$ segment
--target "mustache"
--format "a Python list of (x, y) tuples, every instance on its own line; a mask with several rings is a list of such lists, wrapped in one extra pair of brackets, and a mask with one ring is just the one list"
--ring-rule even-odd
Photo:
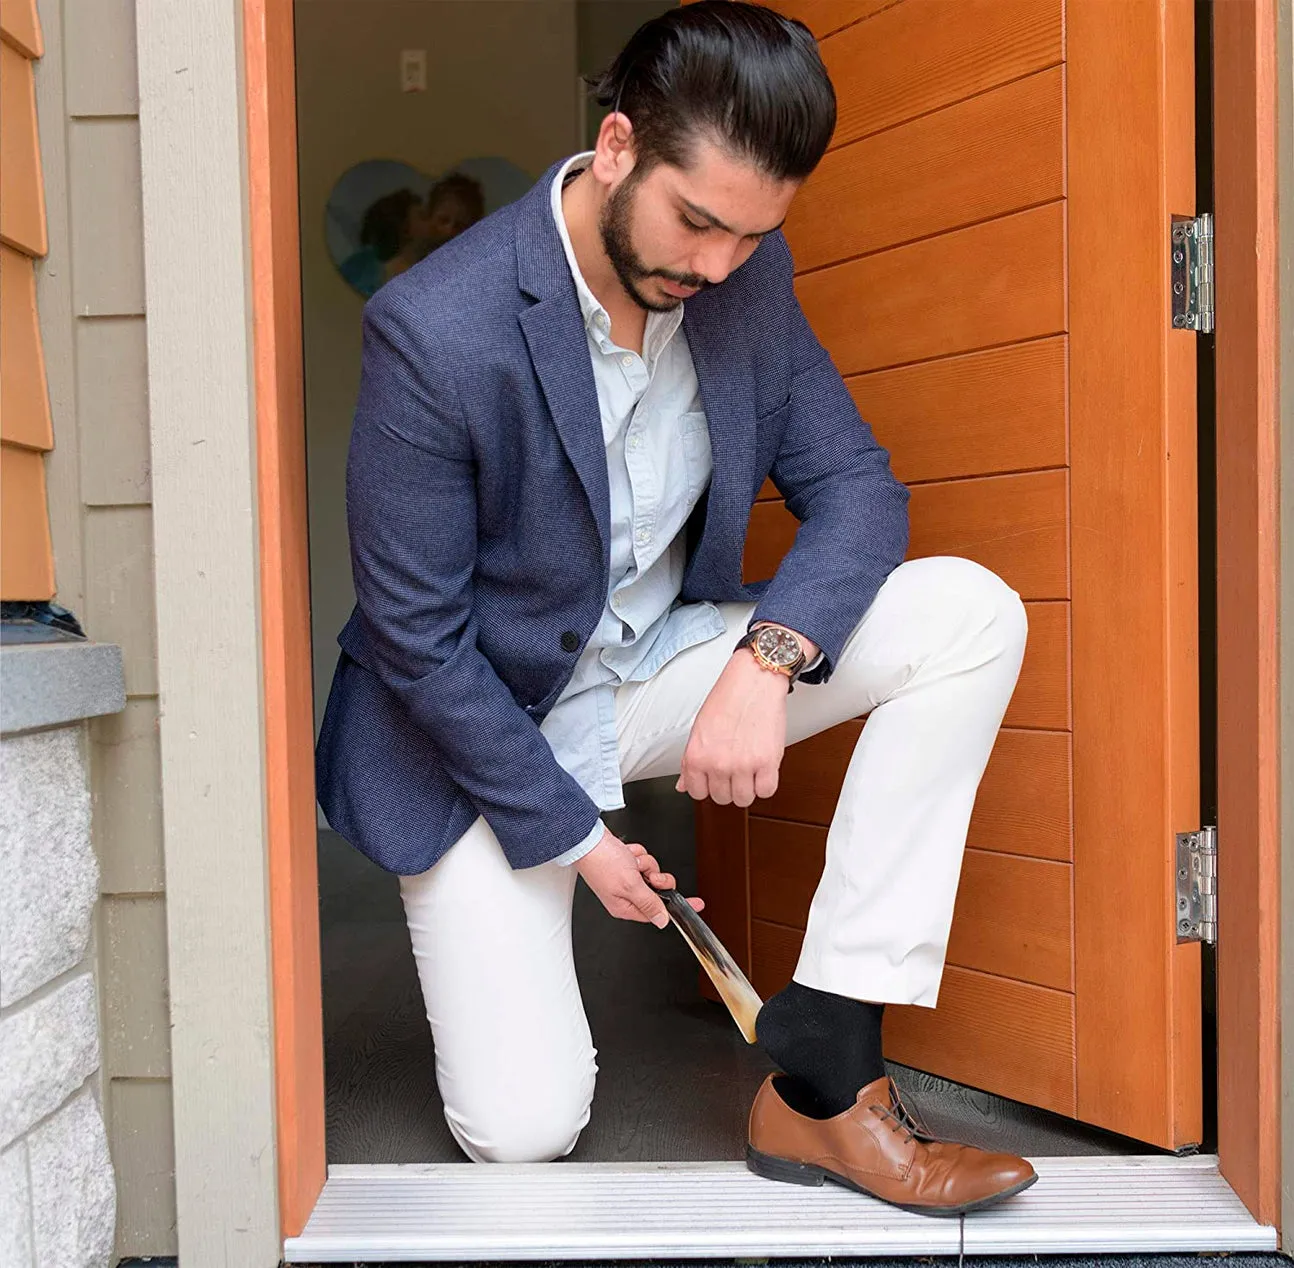
[(663, 269), (653, 269), (646, 273), (645, 276), (662, 278), (691, 289), (701, 290), (706, 289), (711, 285), (704, 277), (695, 274), (679, 273)]

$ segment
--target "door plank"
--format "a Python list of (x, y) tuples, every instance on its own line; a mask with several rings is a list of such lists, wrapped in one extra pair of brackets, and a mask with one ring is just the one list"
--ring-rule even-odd
[[(886, 1008), (885, 1045), (887, 1057), (901, 1063), (1067, 1115), (1075, 1115), (1074, 1068), (1075, 1035), (1072, 994), (952, 966), (945, 969), (938, 1010), (896, 1005)], [(794, 972), (802, 939), (801, 931), (764, 921), (753, 921), (752, 926), (753, 986), (766, 999), (786, 985)]]
[[(749, 903), (746, 884), (732, 884), (732, 877), (744, 877), (748, 868), (747, 841), (747, 814), (742, 808), (732, 805), (723, 806), (708, 799), (695, 803), (695, 828), (698, 845), (696, 858), (698, 895), (706, 901), (705, 920), (742, 970), (748, 973), (751, 962), (749, 940)], [(718, 998), (706, 975), (701, 971), (702, 989), (712, 998)]]
[[(911, 528), (909, 558), (943, 555), (965, 556), (996, 572), (1026, 599), (1052, 599), (1068, 597), (1068, 562), (1065, 471), (1051, 471), (923, 485), (913, 489), (910, 505)], [(771, 577), (794, 539), (799, 523), (781, 502), (757, 502), (752, 511), (743, 564), (743, 579), (748, 582)]]
[(885, 1044), (888, 1058), (972, 1086), (1071, 1116), (1077, 1112), (1074, 1084), (1074, 996), (1066, 992), (950, 966), (945, 971), (938, 1009), (896, 1006), (885, 1011)]
[[(999, 735), (979, 790), (968, 836), (968, 845), (998, 852), (1068, 862), (1072, 854), (1069, 736), (1063, 732), (1003, 729)], [(830, 823), (852, 752), (865, 724), (854, 719), (787, 748), (782, 764), (778, 791), (771, 797), (755, 803), (758, 815), (825, 827)]]
[(965, 855), (946, 963), (1069, 992), (1073, 990), (1072, 895), (1072, 865), (968, 848)]
[(1065, 214), (1062, 203), (1053, 203), (823, 269), (797, 278), (796, 290), (807, 317), (843, 375), (852, 374), (1059, 333), (1066, 329), (1064, 266)]
[(847, 383), (861, 414), (890, 452), (894, 473), (904, 482), (927, 481), (1059, 467), (1068, 462), (1065, 336), (1060, 336), (851, 377)]
[(1004, 719), (1005, 726), (1063, 730), (1069, 729), (1071, 719), (1070, 696), (1070, 604), (1065, 602), (1026, 603), (1029, 626), (1028, 640), (1019, 679)]
[(997, 573), (1027, 599), (1052, 599), (1068, 597), (1067, 487), (1066, 472), (1059, 470), (916, 486), (910, 500), (911, 528), (909, 558), (952, 554), (969, 558)]
[(804, 23), (819, 40), (842, 28), (875, 14), (893, 5), (898, 0), (771, 0), (769, 6), (786, 16)]
[(827, 828), (767, 818), (752, 813), (748, 815), (750, 851), (750, 900), (752, 918), (804, 930), (811, 901), (823, 871)]
[(823, 42), (821, 52), (838, 94), (838, 122), (833, 144), (841, 145), (1057, 63), (1063, 59), (1062, 0), (962, 0), (954, 7), (925, 0), (907, 0)]
[(1057, 66), (833, 151), (826, 156), (791, 209), (785, 230), (798, 270), (803, 271), (1006, 214), (1063, 197), (1063, 73)]
[[(1071, 866), (1064, 863), (970, 849), (965, 854), (953, 928), (947, 954), (948, 963), (1071, 991), (1072, 985)], [(749, 815), (750, 907), (753, 918), (802, 930), (823, 869), (828, 828)]]
[(1066, 862), (1073, 858), (1070, 736), (1065, 732), (1002, 729), (979, 789), (968, 833), (968, 845), (995, 851)]
[[(860, 412), (889, 451), (894, 472), (905, 483), (1020, 472), (1064, 466), (1068, 462), (1066, 338), (1062, 335), (853, 376), (845, 381)], [(756, 500), (774, 500), (781, 496), (770, 478), (761, 488)]]
[(752, 970), (750, 979), (757, 993), (766, 1000), (788, 984), (795, 969), (803, 939), (803, 930), (761, 920), (752, 920), (751, 940), (752, 950)]

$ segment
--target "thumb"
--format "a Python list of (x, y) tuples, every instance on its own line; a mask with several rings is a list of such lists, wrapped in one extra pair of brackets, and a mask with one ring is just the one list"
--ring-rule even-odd
[(669, 923), (669, 916), (663, 903), (655, 893), (641, 880), (634, 899), (634, 904), (638, 909), (652, 924), (661, 929), (665, 928)]

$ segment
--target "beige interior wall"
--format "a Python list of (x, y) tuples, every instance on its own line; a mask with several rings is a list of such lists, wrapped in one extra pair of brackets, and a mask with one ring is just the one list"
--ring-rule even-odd
[[(361, 299), (341, 278), (328, 256), (324, 236), (324, 208), (333, 183), (354, 163), (371, 158), (398, 158), (432, 175), (467, 157), (499, 155), (536, 177), (553, 161), (577, 149), (578, 129), (575, 0), (297, 0), (298, 100), (312, 598), (317, 716), (321, 714), (336, 657), (336, 637), (354, 601), (347, 551), (344, 497), (345, 458), (359, 376)], [(397, 80), (401, 49), (427, 49), (427, 92), (402, 94)]]
[[(577, 0), (577, 59), (581, 76), (593, 76), (608, 68), (630, 36), (639, 26), (668, 9), (677, 6), (678, 0)], [(587, 144), (591, 145), (601, 119), (606, 111), (590, 101), (586, 108), (585, 135)]]
[(36, 91), (46, 189), (49, 254), (37, 267), (37, 297), (57, 446), (46, 460), (58, 601), (78, 613), (90, 637), (122, 647), (127, 697), (126, 710), (90, 724), (93, 838), (101, 869), (97, 938), (103, 1031), (102, 1099), (118, 1186), (118, 1255), (175, 1254), (176, 1245), (164, 878), (160, 794), (154, 579), (134, 0), (38, 0), (47, 53), (36, 68)]

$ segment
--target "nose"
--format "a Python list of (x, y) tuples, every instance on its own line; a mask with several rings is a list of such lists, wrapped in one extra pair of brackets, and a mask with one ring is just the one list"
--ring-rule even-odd
[(696, 252), (690, 263), (690, 271), (704, 278), (712, 285), (716, 285), (724, 281), (741, 261), (737, 258), (741, 245), (740, 240), (730, 239), (707, 243)]

